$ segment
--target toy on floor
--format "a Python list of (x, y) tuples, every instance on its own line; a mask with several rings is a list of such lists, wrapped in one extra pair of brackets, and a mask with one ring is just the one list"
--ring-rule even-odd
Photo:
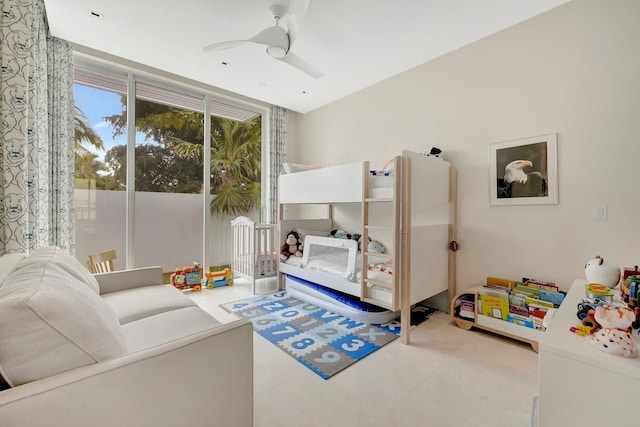
[(222, 270), (215, 272), (205, 272), (204, 274), (203, 285), (210, 289), (227, 285), (232, 286), (233, 284), (231, 268), (226, 268)]
[(178, 269), (170, 276), (170, 282), (173, 286), (182, 291), (189, 290), (196, 292), (201, 291), (202, 269), (198, 263), (194, 262), (194, 267), (185, 267), (182, 269)]

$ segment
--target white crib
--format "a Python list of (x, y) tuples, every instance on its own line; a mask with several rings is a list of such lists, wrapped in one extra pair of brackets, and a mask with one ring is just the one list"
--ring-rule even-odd
[(277, 276), (279, 257), (279, 236), (277, 224), (260, 224), (246, 217), (242, 216), (231, 220), (232, 238), (232, 270), (235, 275), (250, 280), (252, 284), (252, 292), (255, 293), (256, 289), (255, 284), (257, 279)]

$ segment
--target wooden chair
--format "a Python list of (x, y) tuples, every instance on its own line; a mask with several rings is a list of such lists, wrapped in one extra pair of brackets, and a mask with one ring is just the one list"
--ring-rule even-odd
[(117, 258), (116, 252), (114, 249), (109, 251), (104, 252), (94, 255), (89, 255), (87, 262), (89, 269), (93, 274), (100, 273), (109, 272), (114, 270), (113, 264), (113, 260)]

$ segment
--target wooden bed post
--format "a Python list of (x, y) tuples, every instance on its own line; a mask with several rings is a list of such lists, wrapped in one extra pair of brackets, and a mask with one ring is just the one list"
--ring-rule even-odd
[[(396, 221), (396, 232), (400, 231), (401, 235), (401, 247), (400, 252), (401, 256), (400, 269), (401, 274), (400, 277), (401, 282), (400, 286), (401, 304), (401, 342), (406, 345), (410, 344), (411, 316), (411, 296), (410, 292), (411, 284), (411, 209), (411, 159), (406, 156), (401, 156), (395, 164), (400, 167), (400, 173), (402, 177), (401, 188), (401, 199), (398, 205), (403, 207), (400, 213), (401, 217), (399, 223), (402, 225), (398, 231), (398, 221)], [(397, 260), (399, 255), (394, 254)]]
[(457, 171), (454, 167), (450, 167), (449, 172), (449, 218), (448, 237), (449, 241), (448, 264), (448, 307), (450, 305), (457, 292), (456, 265), (456, 253), (459, 247), (459, 246), (456, 240), (457, 228)]
[[(279, 243), (281, 221), (286, 218), (284, 218), (285, 209), (283, 204), (279, 202), (278, 205), (278, 213), (276, 237), (277, 241), (276, 248), (279, 248)], [(276, 264), (276, 279), (277, 291), (280, 291), (284, 289), (283, 279), (282, 275), (280, 271), (280, 261), (278, 257)], [(279, 253), (276, 255), (279, 257)]]

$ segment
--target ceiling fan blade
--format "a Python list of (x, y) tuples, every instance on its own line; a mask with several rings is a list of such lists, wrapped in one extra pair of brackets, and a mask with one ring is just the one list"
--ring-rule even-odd
[(291, 0), (291, 1), (287, 15), (287, 24), (289, 37), (290, 41), (290, 45), (292, 45), (297, 37), (299, 30), (307, 12), (310, 0)]
[(211, 44), (204, 47), (203, 50), (207, 52), (212, 51), (218, 51), (228, 49), (239, 45), (243, 43), (247, 42), (247, 40), (230, 40), (232, 41), (228, 41)]
[(218, 51), (235, 47), (246, 42), (251, 42), (268, 46), (277, 45), (282, 46), (286, 53), (289, 46), (289, 40), (285, 30), (282, 27), (272, 26), (261, 31), (250, 39), (242, 40), (233, 40), (216, 43), (203, 47), (204, 51)]
[(275, 58), (292, 66), (300, 70), (315, 79), (317, 79), (326, 75), (320, 70), (308, 63), (298, 56), (293, 53), (294, 52), (289, 51), (285, 57), (281, 58)]
[(285, 51), (288, 51), (290, 43), (289, 38), (286, 32), (282, 27), (276, 26), (272, 26), (263, 30), (259, 33), (250, 39), (248, 41), (269, 46), (274, 46), (272, 45), (281, 46)]

